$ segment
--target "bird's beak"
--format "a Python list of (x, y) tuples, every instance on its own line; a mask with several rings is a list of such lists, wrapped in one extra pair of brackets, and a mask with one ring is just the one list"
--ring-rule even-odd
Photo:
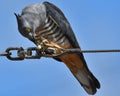
[(35, 40), (35, 38), (34, 34), (35, 36), (34, 32), (30, 32), (29, 35), (29, 39), (34, 42)]

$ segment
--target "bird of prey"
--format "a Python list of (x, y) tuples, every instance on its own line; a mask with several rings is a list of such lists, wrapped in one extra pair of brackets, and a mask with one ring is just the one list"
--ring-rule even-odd
[[(43, 48), (43, 49), (48, 47), (55, 48), (68, 49), (79, 48), (80, 50), (80, 47), (77, 41), (70, 24), (61, 10), (53, 4), (49, 2), (43, 2), (41, 3), (33, 4), (26, 7), (22, 10), (22, 14), (20, 15), (15, 13), (15, 15), (17, 19), (18, 25), (18, 29), (21, 34), (36, 44), (39, 48)], [(91, 72), (88, 68), (86, 62), (82, 53), (75, 53), (71, 54), (65, 54), (58, 58), (53, 58), (59, 61), (64, 62), (66, 65), (70, 70), (78, 81), (88, 94), (95, 94), (97, 90), (98, 89), (100, 88), (100, 84), (99, 82)], [(46, 43), (46, 47), (45, 45)]]

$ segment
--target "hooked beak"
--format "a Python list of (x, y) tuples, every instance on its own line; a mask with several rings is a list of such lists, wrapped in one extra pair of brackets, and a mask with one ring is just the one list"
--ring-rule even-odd
[(34, 32), (30, 32), (29, 35), (29, 39), (34, 42), (35, 42), (35, 36)]

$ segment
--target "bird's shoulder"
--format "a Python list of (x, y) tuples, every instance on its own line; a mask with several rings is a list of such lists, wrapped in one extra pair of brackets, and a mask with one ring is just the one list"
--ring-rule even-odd
[(43, 2), (43, 4), (44, 4), (46, 8), (46, 12), (48, 12), (46, 14), (51, 16), (58, 24), (62, 31), (66, 36), (71, 43), (74, 48), (79, 48), (79, 45), (76, 38), (74, 33), (69, 22), (62, 11), (56, 6), (53, 4), (49, 2)]

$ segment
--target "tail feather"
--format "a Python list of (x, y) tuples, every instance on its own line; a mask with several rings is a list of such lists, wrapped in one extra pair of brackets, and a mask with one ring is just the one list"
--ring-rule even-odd
[(79, 82), (83, 88), (84, 88), (87, 93), (92, 95), (96, 93), (98, 91), (96, 90), (100, 88), (100, 84), (99, 82), (95, 77), (90, 71), (88, 68), (88, 67), (83, 57), (80, 56), (75, 54), (68, 54), (70, 55), (65, 55), (60, 58), (67, 66)]
[(83, 69), (84, 70), (80, 70), (75, 74), (74, 75), (80, 83), (83, 88), (84, 88), (87, 93), (92, 95), (96, 93), (97, 91), (97, 87), (99, 90), (100, 86), (100, 83), (99, 82), (89, 70)]

